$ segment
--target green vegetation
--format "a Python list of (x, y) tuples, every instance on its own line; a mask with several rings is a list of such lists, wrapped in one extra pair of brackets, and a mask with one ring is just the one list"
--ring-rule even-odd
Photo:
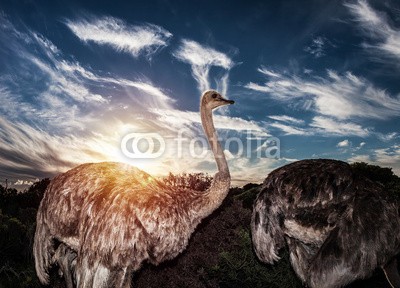
[[(218, 210), (202, 222), (190, 240), (188, 248), (176, 259), (164, 263), (158, 266), (146, 265), (134, 276), (134, 287), (183, 287), (204, 288), (247, 287), (292, 288), (303, 287), (295, 275), (290, 265), (287, 251), (281, 251), (282, 259), (274, 265), (266, 265), (258, 261), (252, 249), (250, 230), (250, 224), (252, 204), (259, 190), (259, 184), (248, 184), (241, 188), (232, 188), (227, 198)], [(0, 288), (29, 287), (42, 287), (36, 278), (32, 253), (32, 247), (36, 214), (40, 201), (49, 182), (48, 178), (34, 184), (27, 190), (20, 193), (13, 189), (6, 189), (0, 186)], [(352, 164), (355, 171), (381, 183), (398, 200), (400, 196), (400, 178), (393, 174), (391, 169), (374, 166), (363, 163)], [(203, 191), (211, 184), (211, 177), (205, 174), (194, 174), (170, 175), (162, 179), (165, 184), (172, 187), (185, 187)], [(386, 283), (382, 271), (377, 271), (370, 279), (353, 283), (348, 288), (385, 288), (391, 287)], [(58, 281), (51, 287), (63, 287)]]
[(45, 189), (49, 182), (48, 178), (33, 184), (28, 190), (19, 193), (16, 189), (6, 189), (0, 185), (0, 288), (17, 287), (41, 287), (35, 273), (32, 251), (33, 238), (35, 231), (35, 221), (37, 209), (42, 198)]
[(219, 255), (219, 260), (217, 265), (212, 268), (212, 275), (219, 278), (219, 287), (255, 287), (286, 288), (290, 288), (303, 287), (292, 270), (290, 264), (287, 251), (283, 251), (283, 259), (274, 265), (266, 266), (260, 264), (253, 252), (251, 238), (249, 231), (244, 229), (235, 230), (236, 241), (238, 245), (236, 249), (222, 252)]

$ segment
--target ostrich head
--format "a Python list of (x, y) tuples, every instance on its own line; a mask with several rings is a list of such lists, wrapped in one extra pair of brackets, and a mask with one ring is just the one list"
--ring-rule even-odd
[(224, 105), (234, 104), (234, 100), (228, 100), (226, 99), (217, 92), (213, 90), (209, 90), (205, 92), (204, 92), (202, 96), (201, 102), (201, 106), (205, 107), (211, 110)]

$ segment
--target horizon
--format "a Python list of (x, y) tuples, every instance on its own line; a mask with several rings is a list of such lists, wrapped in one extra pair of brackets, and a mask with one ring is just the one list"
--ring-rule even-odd
[(321, 0), (307, 1), (307, 6), (293, 0), (280, 3), (273, 1), (223, 1), (216, 3), (209, 1), (182, 3), (159, 0), (139, 4), (126, 2), (105, 4), (90, 1), (19, 2), (6, 0), (0, 9), (0, 101), (0, 185), (7, 179), (10, 186), (22, 191), (38, 179), (51, 178), (82, 163), (112, 161), (128, 163), (154, 176), (165, 176), (170, 172), (175, 174), (203, 172), (213, 176), (217, 169), (200, 124), (199, 101), (203, 90), (215, 89), (228, 98), (234, 100), (236, 104), (214, 111), (214, 123), (223, 146), (231, 173), (233, 186), (261, 182), (272, 170), (297, 160), (312, 158), (327, 158), (390, 167), (396, 175), (400, 175), (400, 55), (400, 3), (393, 1), (339, 1), (331, 4)]

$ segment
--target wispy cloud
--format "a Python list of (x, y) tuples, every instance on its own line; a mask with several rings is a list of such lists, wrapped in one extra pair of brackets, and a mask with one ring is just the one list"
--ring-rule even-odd
[(305, 123), (305, 121), (304, 120), (295, 118), (290, 116), (284, 115), (270, 115), (272, 116), (268, 116), (268, 118), (279, 121), (284, 122), (296, 124), (300, 124), (300, 125)]
[[(304, 120), (285, 115), (270, 115), (272, 116), (268, 116), (268, 118), (278, 121), (278, 122), (269, 123), (267, 127), (272, 127), (284, 132), (285, 135), (300, 135), (304, 136), (313, 134), (313, 132), (309, 129), (304, 128), (305, 121)], [(272, 77), (276, 77), (278, 76), (274, 76)]]
[(365, 48), (378, 50), (387, 56), (394, 57), (398, 59), (400, 58), (400, 29), (392, 25), (388, 17), (388, 15), (380, 11), (374, 9), (364, 0), (359, 0), (351, 4), (347, 2), (344, 4), (353, 15), (360, 29), (372, 40), (376, 41), (378, 43), (364, 43)]
[(392, 132), (388, 133), (376, 133), (377, 136), (381, 141), (388, 142), (400, 137), (399, 133), (395, 132)]
[(285, 135), (303, 135), (301, 136), (311, 135), (315, 133), (309, 129), (305, 129), (301, 127), (296, 127), (296, 125), (290, 125), (282, 123), (278, 123), (276, 122), (274, 123), (270, 123), (269, 126), (280, 130), (284, 132)]
[(76, 82), (79, 80), (83, 79), (90, 82), (89, 84), (102, 85), (108, 87), (114, 85), (126, 88), (131, 87), (135, 88), (155, 98), (155, 101), (149, 101), (149, 99), (144, 100), (144, 102), (142, 98), (139, 102), (144, 106), (147, 105), (148, 108), (165, 108), (170, 107), (170, 104), (174, 102), (174, 99), (169, 96), (160, 88), (153, 84), (148, 80), (134, 79), (136, 80), (130, 80), (123, 78), (114, 76), (114, 77), (108, 75), (106, 76), (98, 75), (91, 71), (86, 68), (82, 67), (79, 63), (65, 60), (56, 60), (52, 62), (57, 69), (57, 73), (72, 75), (76, 78)]
[[(321, 116), (314, 116), (309, 123), (303, 122), (288, 122), (290, 121), (268, 123), (268, 127), (272, 127), (281, 131), (286, 135), (314, 136), (317, 135), (326, 137), (329, 136), (353, 136), (366, 137), (371, 135), (375, 133), (371, 129), (365, 128), (358, 124), (348, 121), (341, 121), (333, 118)], [(272, 116), (271, 118), (273, 119), (276, 117)]]
[(85, 42), (93, 42), (100, 45), (107, 45), (118, 51), (129, 53), (134, 57), (138, 57), (141, 53), (150, 58), (157, 50), (168, 45), (168, 41), (172, 36), (172, 34), (163, 28), (153, 24), (131, 25), (118, 18), (110, 17), (101, 17), (89, 16), (85, 18), (77, 20), (66, 20), (65, 23), (78, 38)]
[(319, 58), (325, 56), (326, 54), (325, 50), (327, 45), (332, 46), (333, 46), (331, 42), (326, 38), (322, 36), (318, 36), (318, 37), (312, 39), (311, 43), (310, 45), (305, 47), (304, 50), (304, 51), (309, 53), (316, 58)]
[(270, 70), (263, 66), (261, 66), (261, 67), (257, 69), (257, 71), (269, 77), (277, 77), (277, 78), (281, 77), (281, 74), (278, 73), (273, 71), (274, 70)]
[[(61, 92), (64, 96), (68, 96), (77, 102), (93, 102), (106, 103), (109, 101), (102, 96), (96, 93), (90, 92), (88, 88), (83, 84), (81, 82), (76, 76), (68, 73), (68, 71), (57, 71), (58, 66), (52, 67), (38, 58), (28, 54), (29, 55), (25, 55), (30, 59), (32, 63), (36, 65), (39, 70), (44, 73), (49, 77), (49, 81), (48, 92), (54, 95), (60, 95)], [(52, 64), (57, 64), (55, 59), (51, 59), (54, 60)]]
[(322, 134), (328, 135), (333, 136), (331, 135), (342, 136), (349, 136), (351, 135), (355, 136), (366, 137), (372, 134), (372, 131), (366, 128), (363, 128), (361, 125), (350, 122), (342, 121), (338, 121), (334, 119), (326, 117), (320, 116), (316, 116), (309, 125), (314, 128), (315, 128), (315, 132)]
[(350, 72), (339, 74), (332, 70), (327, 70), (327, 77), (304, 77), (285, 75), (281, 75), (277, 73), (262, 85), (251, 82), (246, 85), (246, 88), (267, 94), (276, 100), (288, 102), (312, 101), (312, 105), (307, 105), (307, 108), (313, 109), (319, 114), (335, 118), (341, 120), (348, 119), (353, 117), (387, 119), (393, 117), (397, 117), (400, 113), (400, 95), (395, 96), (382, 89), (376, 87), (365, 78), (359, 77)]
[(173, 53), (174, 57), (182, 61), (191, 65), (193, 76), (197, 82), (200, 93), (211, 88), (212, 88), (209, 77), (211, 67), (219, 67), (225, 70), (222, 76), (219, 76), (216, 81), (218, 88), (221, 93), (226, 94), (228, 81), (229, 70), (234, 66), (234, 62), (225, 54), (207, 46), (202, 45), (192, 40), (184, 39), (181, 43), (180, 47)]

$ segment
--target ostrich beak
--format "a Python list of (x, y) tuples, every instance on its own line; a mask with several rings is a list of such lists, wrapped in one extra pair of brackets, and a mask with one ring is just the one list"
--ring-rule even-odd
[(223, 104), (229, 104), (230, 105), (235, 103), (235, 101), (234, 100), (230, 100), (223, 98), (219, 99), (225, 103)]

